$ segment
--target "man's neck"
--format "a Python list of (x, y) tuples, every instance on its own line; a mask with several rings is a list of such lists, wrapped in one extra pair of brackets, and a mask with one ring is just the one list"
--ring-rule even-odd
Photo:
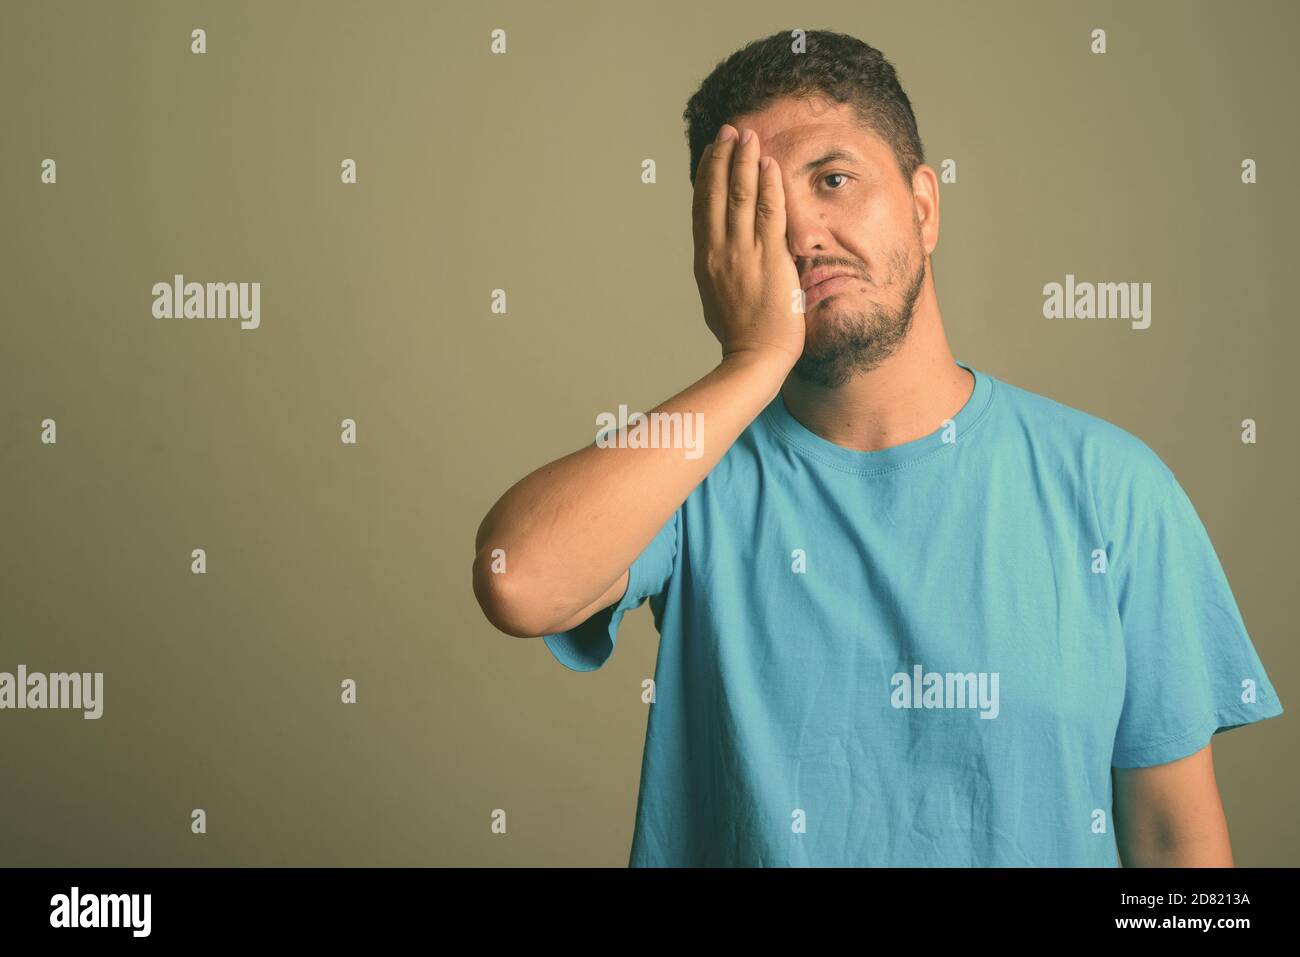
[(813, 433), (837, 445), (858, 451), (876, 451), (913, 441), (937, 431), (967, 403), (975, 388), (972, 374), (956, 364), (945, 337), (936, 302), (928, 296), (918, 303), (910, 331), (895, 353), (869, 372), (859, 374), (839, 388), (827, 389), (809, 385), (793, 374), (786, 379), (780, 393), (790, 414)]

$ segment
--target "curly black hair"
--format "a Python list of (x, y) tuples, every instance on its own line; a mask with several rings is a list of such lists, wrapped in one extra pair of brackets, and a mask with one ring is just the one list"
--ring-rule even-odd
[(702, 152), (724, 123), (739, 115), (761, 111), (779, 96), (824, 96), (838, 103), (850, 103), (864, 126), (890, 144), (904, 181), (910, 185), (913, 172), (926, 160), (910, 101), (901, 87), (894, 68), (879, 51), (853, 36), (830, 31), (782, 31), (752, 42), (719, 63), (690, 98), (683, 114), (691, 157), (689, 175), (693, 187)]

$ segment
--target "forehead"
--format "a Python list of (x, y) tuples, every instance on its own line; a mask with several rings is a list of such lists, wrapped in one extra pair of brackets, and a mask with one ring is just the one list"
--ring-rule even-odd
[(775, 157), (785, 171), (790, 171), (793, 165), (816, 158), (836, 147), (844, 148), (856, 154), (869, 166), (884, 166), (891, 161), (890, 146), (863, 126), (851, 104), (836, 102), (823, 97), (806, 98), (780, 97), (760, 111), (738, 115), (727, 121), (738, 129), (753, 128), (759, 138), (761, 152)]

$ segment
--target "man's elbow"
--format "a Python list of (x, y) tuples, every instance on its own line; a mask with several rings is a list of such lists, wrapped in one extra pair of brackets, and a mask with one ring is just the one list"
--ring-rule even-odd
[(547, 626), (536, 613), (535, 604), (521, 586), (517, 577), (492, 570), (493, 558), (489, 551), (476, 556), (472, 570), (474, 594), (487, 620), (500, 631), (513, 637), (534, 637), (547, 633)]

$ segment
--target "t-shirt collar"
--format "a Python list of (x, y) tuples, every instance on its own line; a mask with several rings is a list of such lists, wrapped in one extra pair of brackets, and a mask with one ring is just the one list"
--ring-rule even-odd
[(864, 451), (845, 448), (825, 439), (808, 429), (792, 416), (780, 392), (762, 413), (767, 422), (782, 441), (824, 464), (862, 474), (872, 474), (895, 470), (925, 457), (959, 445), (963, 438), (981, 419), (992, 397), (994, 384), (990, 377), (957, 358), (955, 363), (971, 372), (975, 380), (974, 390), (963, 407), (952, 418), (952, 427), (941, 425), (932, 433), (909, 442), (876, 451)]

